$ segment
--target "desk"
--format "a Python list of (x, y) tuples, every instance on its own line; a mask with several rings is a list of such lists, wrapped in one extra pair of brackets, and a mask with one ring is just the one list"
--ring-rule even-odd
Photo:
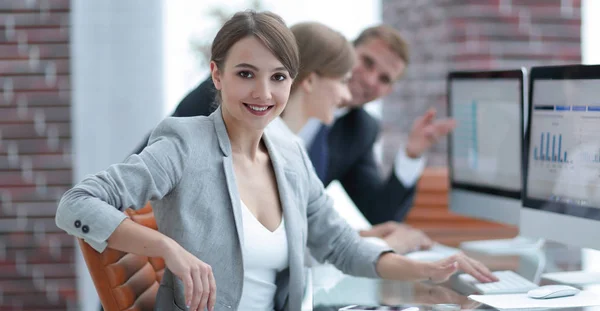
[[(435, 304), (450, 303), (462, 305), (463, 310), (478, 310), (491, 309), (490, 307), (482, 305), (467, 298), (471, 291), (458, 283), (455, 275), (446, 283), (437, 285), (426, 282), (404, 282), (370, 279), (347, 276), (342, 276), (340, 272), (330, 267), (313, 267), (313, 295), (315, 311), (337, 311), (339, 307), (352, 304), (373, 305), (385, 304), (389, 305), (404, 304)], [(553, 243), (547, 243), (542, 250), (518, 256), (477, 256), (473, 254), (469, 254), (481, 261), (493, 270), (512, 270), (540, 285), (552, 284), (547, 280), (540, 281), (540, 273), (581, 270), (581, 250), (567, 247)], [(559, 309), (552, 310), (570, 310), (600, 311), (600, 306), (596, 307)], [(584, 288), (597, 291), (600, 296), (600, 284)]]

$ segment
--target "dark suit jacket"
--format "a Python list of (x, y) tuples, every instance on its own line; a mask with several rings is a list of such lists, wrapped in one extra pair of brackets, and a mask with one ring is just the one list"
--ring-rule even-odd
[[(327, 171), (327, 179), (322, 181), (326, 187), (332, 180), (339, 180), (346, 191), (361, 212), (373, 225), (390, 220), (402, 221), (412, 206), (415, 192), (415, 187), (406, 188), (393, 173), (383, 179), (373, 154), (373, 147), (379, 134), (379, 123), (363, 109), (359, 108), (352, 110), (335, 121), (329, 134), (329, 163)], [(172, 116), (181, 117), (203, 115), (209, 115), (218, 107), (215, 101), (216, 91), (210, 77), (188, 94), (180, 103)], [(139, 153), (147, 145), (148, 136), (135, 152)]]

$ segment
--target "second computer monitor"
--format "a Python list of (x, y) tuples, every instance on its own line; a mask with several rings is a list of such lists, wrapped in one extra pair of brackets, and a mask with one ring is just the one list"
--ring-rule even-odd
[(530, 92), (530, 116), (525, 144), (527, 154), (524, 164), (525, 183), (524, 192), (524, 205), (521, 215), (520, 233), (525, 236), (548, 239), (571, 245), (596, 249), (600, 250), (600, 66), (575, 66), (535, 67), (531, 69)]
[(448, 75), (448, 114), (457, 120), (457, 127), (449, 137), (448, 152), (448, 163), (450, 179), (450, 209), (459, 214), (511, 225), (518, 225), (521, 202), (522, 181), (521, 168), (521, 154), (524, 107), (524, 89), (525, 69), (519, 70), (475, 72), (453, 72)]

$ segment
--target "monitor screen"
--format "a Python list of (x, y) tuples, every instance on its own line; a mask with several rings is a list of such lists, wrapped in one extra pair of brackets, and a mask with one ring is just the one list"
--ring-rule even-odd
[(522, 118), (523, 100), (523, 71), (509, 71), (502, 74), (498, 72), (488, 72), (488, 74), (459, 74), (451, 75), (449, 81), (449, 114), (457, 120), (457, 127), (450, 136), (449, 153), (449, 161), (452, 187), (507, 196), (520, 199), (522, 178), (521, 171)]
[(549, 67), (536, 70), (535, 77), (532, 71), (530, 120), (528, 127), (527, 145), (525, 206), (531, 208), (595, 220), (600, 220), (600, 73), (592, 71), (584, 66), (557, 68)]

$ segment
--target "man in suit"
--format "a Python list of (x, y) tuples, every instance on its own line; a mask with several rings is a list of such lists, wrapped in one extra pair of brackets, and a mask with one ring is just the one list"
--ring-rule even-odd
[[(369, 222), (375, 224), (387, 223), (361, 233), (365, 236), (376, 236), (382, 238), (388, 242), (401, 240), (410, 230), (404, 226), (398, 225), (405, 217), (413, 203), (415, 187), (424, 167), (423, 155), (430, 147), (447, 134), (455, 125), (454, 121), (446, 119), (436, 120), (433, 108), (415, 121), (406, 144), (399, 151), (395, 160), (393, 172), (388, 176), (381, 176), (373, 151), (380, 129), (378, 121), (368, 114), (363, 108), (366, 103), (387, 95), (393, 90), (394, 83), (401, 78), (408, 63), (408, 48), (406, 43), (398, 32), (389, 26), (381, 25), (365, 29), (354, 42), (357, 55), (359, 59), (349, 84), (353, 96), (352, 101), (345, 103), (333, 125), (329, 127), (310, 122), (299, 134), (304, 141), (311, 159), (319, 177), (326, 187), (332, 180), (339, 180), (350, 197)], [(208, 115), (216, 109), (215, 97), (216, 93), (211, 79), (207, 79), (182, 100), (172, 115), (180, 117), (202, 115)], [(420, 239), (425, 246), (430, 242), (421, 232)], [(136, 151), (140, 152), (145, 146), (146, 140)]]
[(329, 139), (331, 151), (330, 162), (338, 165), (331, 165), (325, 183), (335, 178), (339, 180), (357, 206), (373, 224), (391, 220), (402, 221), (412, 206), (416, 184), (424, 167), (423, 155), (429, 148), (456, 126), (453, 120), (444, 119), (436, 120), (434, 109), (430, 110), (414, 122), (406, 144), (397, 153), (392, 174), (383, 177), (379, 174), (373, 153), (373, 147), (379, 132), (379, 123), (362, 108), (367, 103), (392, 93), (394, 83), (402, 77), (409, 60), (407, 44), (396, 30), (389, 26), (382, 25), (365, 29), (353, 43), (359, 60), (349, 84), (353, 99), (345, 104), (348, 112), (336, 120), (331, 130)]

